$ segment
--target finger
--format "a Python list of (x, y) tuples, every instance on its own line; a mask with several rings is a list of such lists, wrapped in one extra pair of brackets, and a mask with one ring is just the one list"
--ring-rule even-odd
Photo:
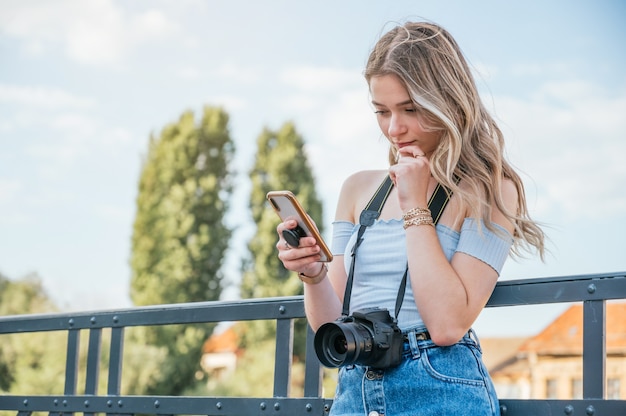
[(396, 185), (396, 175), (394, 166), (391, 166), (389, 170), (389, 176), (393, 183)]
[(282, 231), (285, 229), (290, 229), (294, 228), (297, 224), (298, 223), (294, 220), (285, 220), (277, 225), (276, 229), (279, 235), (282, 235)]
[(404, 157), (409, 157), (414, 158), (423, 157), (425, 156), (425, 152), (418, 146), (407, 146), (398, 150), (398, 155)]

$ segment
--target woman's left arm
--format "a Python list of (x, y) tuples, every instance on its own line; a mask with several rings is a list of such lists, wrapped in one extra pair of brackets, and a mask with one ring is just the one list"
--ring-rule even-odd
[[(458, 341), (470, 328), (484, 307), (492, 293), (498, 278), (498, 273), (492, 266), (464, 252), (456, 252), (449, 262), (442, 249), (434, 227), (426, 225), (411, 226), (406, 229), (407, 254), (412, 286), (417, 306), (434, 342), (439, 345), (450, 345)], [(502, 193), (506, 209), (510, 212), (517, 212), (517, 192), (512, 182), (503, 180)], [(512, 236), (514, 229), (510, 221), (494, 205), (491, 221), (507, 230)]]

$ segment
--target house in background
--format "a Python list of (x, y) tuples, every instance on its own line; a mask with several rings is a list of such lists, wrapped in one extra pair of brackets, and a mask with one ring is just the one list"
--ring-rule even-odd
[(217, 383), (225, 377), (235, 371), (238, 358), (241, 352), (239, 345), (239, 338), (232, 324), (215, 332), (204, 344), (202, 350), (201, 367), (205, 373), (209, 375), (209, 383)]
[[(487, 338), (481, 341), (486, 363), (500, 398), (519, 399), (582, 399), (582, 351), (583, 329), (583, 305), (574, 304), (536, 336), (529, 338)], [(607, 304), (606, 321), (606, 399), (626, 399), (626, 303), (609, 303)]]

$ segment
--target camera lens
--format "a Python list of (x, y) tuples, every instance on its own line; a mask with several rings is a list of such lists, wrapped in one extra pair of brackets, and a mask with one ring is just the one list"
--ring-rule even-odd
[(336, 337), (333, 341), (332, 344), (334, 351), (338, 352), (339, 354), (343, 354), (347, 353), (348, 350), (347, 345), (347, 341), (343, 335), (342, 333), (341, 335)]
[(373, 335), (367, 327), (358, 323), (327, 323), (319, 328), (315, 336), (314, 345), (318, 358), (323, 365), (333, 368), (353, 364), (357, 362), (366, 360), (372, 350), (373, 342)]

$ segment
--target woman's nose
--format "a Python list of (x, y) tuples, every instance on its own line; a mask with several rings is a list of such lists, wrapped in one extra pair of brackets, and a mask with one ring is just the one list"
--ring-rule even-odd
[(406, 132), (406, 126), (401, 117), (392, 114), (389, 121), (388, 130), (388, 135), (391, 137), (398, 137)]

